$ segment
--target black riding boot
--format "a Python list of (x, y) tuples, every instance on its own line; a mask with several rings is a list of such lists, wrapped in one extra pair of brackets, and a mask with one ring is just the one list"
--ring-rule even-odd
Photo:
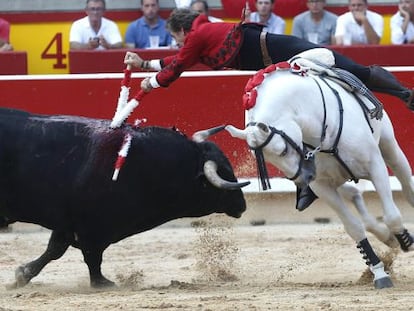
[(405, 87), (398, 81), (394, 75), (380, 66), (375, 65), (370, 67), (370, 76), (367, 82), (365, 83), (368, 88), (373, 91), (390, 94), (399, 98), (406, 104), (409, 109), (414, 110), (414, 90), (411, 90)]
[(309, 186), (307, 186), (304, 188), (297, 187), (296, 200), (296, 209), (300, 211), (304, 210), (312, 204), (314, 200), (318, 198), (314, 192), (313, 192)]

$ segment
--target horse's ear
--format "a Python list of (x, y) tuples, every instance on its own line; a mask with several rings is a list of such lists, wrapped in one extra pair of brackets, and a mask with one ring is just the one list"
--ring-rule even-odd
[(258, 124), (257, 122), (257, 127), (260, 127), (258, 128), (266, 133), (270, 132), (269, 131), (269, 127), (265, 124), (260, 122)]

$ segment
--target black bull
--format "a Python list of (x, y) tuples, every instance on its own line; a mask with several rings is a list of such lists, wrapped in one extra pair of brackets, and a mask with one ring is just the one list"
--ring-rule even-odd
[[(102, 253), (109, 245), (134, 234), (145, 231), (171, 220), (184, 217), (198, 217), (216, 212), (239, 218), (245, 210), (246, 204), (240, 187), (245, 184), (238, 184), (229, 161), (216, 145), (210, 142), (194, 142), (177, 131), (158, 127), (147, 127), (135, 129), (128, 126), (115, 130), (109, 129), (109, 121), (78, 117), (33, 115), (26, 112), (0, 108), (0, 215), (9, 223), (17, 221), (38, 224), (52, 230), (47, 250), (37, 259), (16, 269), (16, 286), (23, 286), (36, 276), (47, 263), (62, 256), (69, 246), (79, 248), (89, 269), (91, 285), (96, 287), (114, 285), (101, 274)], [(116, 182), (112, 181), (114, 164), (126, 133), (131, 133), (132, 139), (128, 156)], [(204, 163), (217, 163), (217, 174), (235, 186), (222, 189), (212, 185), (203, 168)]]

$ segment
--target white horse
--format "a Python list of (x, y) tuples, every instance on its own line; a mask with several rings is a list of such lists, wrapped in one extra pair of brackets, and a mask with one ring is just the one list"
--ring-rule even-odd
[[(343, 223), (346, 231), (355, 241), (374, 276), (374, 284), (376, 288), (391, 287), (392, 283), (389, 276), (384, 271), (384, 265), (375, 253), (367, 239), (365, 229), (371, 231), (383, 242), (390, 246), (395, 236), (404, 251), (414, 250), (413, 239), (403, 224), (400, 212), (393, 200), (387, 167), (391, 169), (401, 183), (403, 191), (410, 204), (414, 206), (414, 189), (410, 165), (395, 139), (393, 128), (388, 116), (384, 111), (382, 119), (370, 119), (361, 107), (372, 107), (372, 103), (363, 96), (359, 97), (365, 104), (361, 106), (356, 97), (339, 85), (321, 76), (306, 74), (302, 75), (294, 74), (288, 70), (280, 70), (268, 73), (259, 72), (253, 81), (263, 81), (260, 85), (246, 86), (249, 92), (249, 100), (256, 98), (256, 104), (247, 111), (246, 129), (238, 129), (230, 125), (226, 126), (226, 130), (234, 137), (245, 140), (251, 149), (263, 150), (264, 160), (274, 165), (301, 187), (309, 185), (315, 194), (333, 208)], [(346, 181), (350, 180), (367, 179), (372, 181), (382, 203), (384, 228), (367, 211), (360, 192)], [(361, 216), (364, 224), (348, 209), (343, 199), (344, 197), (352, 200)], [(314, 159), (316, 174), (311, 168), (313, 163), (307, 158)]]

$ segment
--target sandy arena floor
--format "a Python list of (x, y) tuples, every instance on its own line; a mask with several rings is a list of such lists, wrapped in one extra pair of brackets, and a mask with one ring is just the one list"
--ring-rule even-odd
[[(249, 210), (241, 219), (235, 221), (227, 217), (216, 215), (196, 220), (190, 227), (191, 219), (176, 221), (155, 229), (126, 239), (108, 248), (104, 255), (103, 273), (118, 284), (117, 288), (106, 290), (95, 290), (90, 288), (87, 268), (79, 250), (72, 248), (60, 259), (50, 264), (23, 289), (6, 289), (14, 280), (14, 271), (19, 265), (35, 258), (43, 252), (48, 242), (49, 232), (34, 225), (14, 224), (12, 232), (0, 233), (0, 281), (4, 286), (0, 287), (0, 311), (11, 310), (166, 310), (230, 310), (414, 310), (414, 253), (391, 252), (370, 235), (372, 243), (379, 253), (392, 260), (391, 273), (395, 288), (376, 290), (367, 276), (366, 267), (354, 243), (344, 232), (342, 226), (331, 212), (319, 202), (303, 213), (294, 212), (292, 195), (262, 195), (258, 197), (249, 197)], [(405, 205), (397, 194), (396, 198), (406, 220), (408, 229), (414, 232), (414, 209)], [(368, 201), (376, 216), (380, 216), (375, 198), (368, 194)], [(249, 222), (265, 220), (266, 225), (254, 226)], [(323, 224), (316, 221), (321, 219), (330, 222)]]

